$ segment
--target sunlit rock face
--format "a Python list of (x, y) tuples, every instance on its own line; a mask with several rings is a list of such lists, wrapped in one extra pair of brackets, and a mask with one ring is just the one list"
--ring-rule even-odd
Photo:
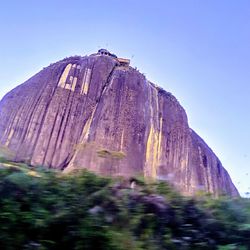
[(238, 193), (227, 172), (222, 166), (218, 158), (200, 137), (193, 131), (189, 127), (185, 111), (173, 95), (158, 87), (147, 80), (143, 74), (128, 65), (121, 65), (114, 56), (95, 54), (87, 57), (75, 57), (67, 58), (49, 66), (7, 94), (0, 103), (0, 141), (2, 145), (12, 150), (15, 154), (15, 159), (19, 161), (28, 161), (35, 166), (42, 165), (51, 168), (61, 169), (66, 172), (85, 168), (103, 175), (122, 176), (134, 176), (143, 175), (149, 178), (170, 181), (184, 194), (193, 194), (199, 190), (211, 192), (216, 196), (224, 193), (236, 197)]

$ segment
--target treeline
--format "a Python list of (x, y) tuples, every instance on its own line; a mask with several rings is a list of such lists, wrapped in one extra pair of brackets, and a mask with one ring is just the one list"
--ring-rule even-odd
[(152, 250), (169, 249), (185, 250), (190, 249), (230, 249), (245, 250), (250, 249), (250, 203), (248, 199), (239, 198), (231, 200), (225, 197), (214, 199), (206, 195), (201, 195), (194, 198), (183, 197), (172, 189), (168, 184), (162, 182), (156, 183), (146, 183), (140, 179), (136, 179), (132, 189), (129, 180), (103, 178), (85, 171), (76, 174), (66, 175), (56, 172), (40, 169), (34, 169), (21, 164), (9, 163), (3, 160), (0, 164), (0, 250), (27, 249), (61, 249), (125, 250), (132, 249), (139, 250), (148, 249)]

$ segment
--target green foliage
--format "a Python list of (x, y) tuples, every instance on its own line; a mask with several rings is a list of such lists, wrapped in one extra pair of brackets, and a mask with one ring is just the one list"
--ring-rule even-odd
[(99, 177), (86, 171), (79, 172), (75, 174), (65, 175), (59, 172), (45, 170), (41, 168), (33, 168), (9, 162), (3, 162), (0, 172), (0, 249), (37, 249), (41, 250), (48, 249), (90, 249), (125, 250), (129, 249), (140, 250), (146, 249), (153, 250), (168, 249), (172, 250), (201, 249), (217, 249), (222, 250), (230, 249), (245, 250), (250, 249), (250, 203), (248, 199), (237, 199), (231, 200), (225, 197), (215, 199), (205, 196), (199, 196), (195, 198), (186, 198), (177, 193), (171, 186), (164, 182), (156, 183), (148, 183), (139, 178), (135, 178), (137, 185), (135, 189), (131, 189), (128, 180), (115, 180)]
[(6, 160), (9, 159), (7, 160), (13, 159), (14, 155), (14, 153), (8, 148), (4, 146), (0, 145), (0, 160), (1, 158), (0, 163), (2, 159)]
[(102, 149), (97, 151), (97, 155), (102, 158), (120, 159), (122, 159), (126, 156), (124, 152), (118, 151), (111, 151), (106, 149)]
[(5, 157), (1, 156), (0, 157), (0, 163), (8, 163), (8, 161)]

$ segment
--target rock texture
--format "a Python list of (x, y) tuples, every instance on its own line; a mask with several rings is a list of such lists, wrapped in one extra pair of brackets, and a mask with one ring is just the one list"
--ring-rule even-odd
[(108, 55), (93, 54), (85, 57), (70, 57), (49, 66), (7, 94), (0, 102), (0, 143), (14, 152), (16, 161), (29, 161), (33, 165), (41, 165), (51, 168), (60, 169), (67, 172), (80, 168), (85, 168), (104, 175), (117, 175), (128, 176), (143, 175), (150, 178), (171, 181), (183, 194), (192, 194), (199, 190), (209, 191), (215, 195), (224, 193), (234, 196), (239, 195), (228, 174), (217, 157), (201, 138), (193, 131), (189, 127), (186, 113), (173, 95), (158, 87), (147, 80), (143, 74), (128, 65), (124, 66), (120, 65), (116, 58)]

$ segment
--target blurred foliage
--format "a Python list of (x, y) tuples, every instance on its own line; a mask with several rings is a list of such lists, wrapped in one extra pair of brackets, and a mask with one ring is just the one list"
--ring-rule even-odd
[(131, 180), (121, 179), (114, 179), (99, 177), (86, 171), (66, 175), (59, 172), (47, 170), (42, 168), (34, 168), (24, 164), (19, 164), (1, 159), (0, 172), (0, 249), (22, 249), (26, 250), (35, 249), (43, 250), (48, 249), (87, 249), (126, 250), (130, 249), (141, 250), (146, 249), (153, 250), (168, 249), (172, 250), (201, 249), (214, 249), (225, 250), (234, 249), (245, 250), (250, 249), (250, 203), (248, 199), (239, 198), (231, 199), (224, 197), (214, 199), (207, 195), (200, 195), (196, 197), (183, 197), (168, 184), (161, 182), (157, 183), (153, 182), (147, 183), (141, 178), (132, 180), (137, 183), (134, 189), (130, 188)]
[(10, 160), (14, 158), (14, 153), (8, 148), (4, 146), (0, 145), (0, 161), (3, 160), (8, 160), (6, 159)]

